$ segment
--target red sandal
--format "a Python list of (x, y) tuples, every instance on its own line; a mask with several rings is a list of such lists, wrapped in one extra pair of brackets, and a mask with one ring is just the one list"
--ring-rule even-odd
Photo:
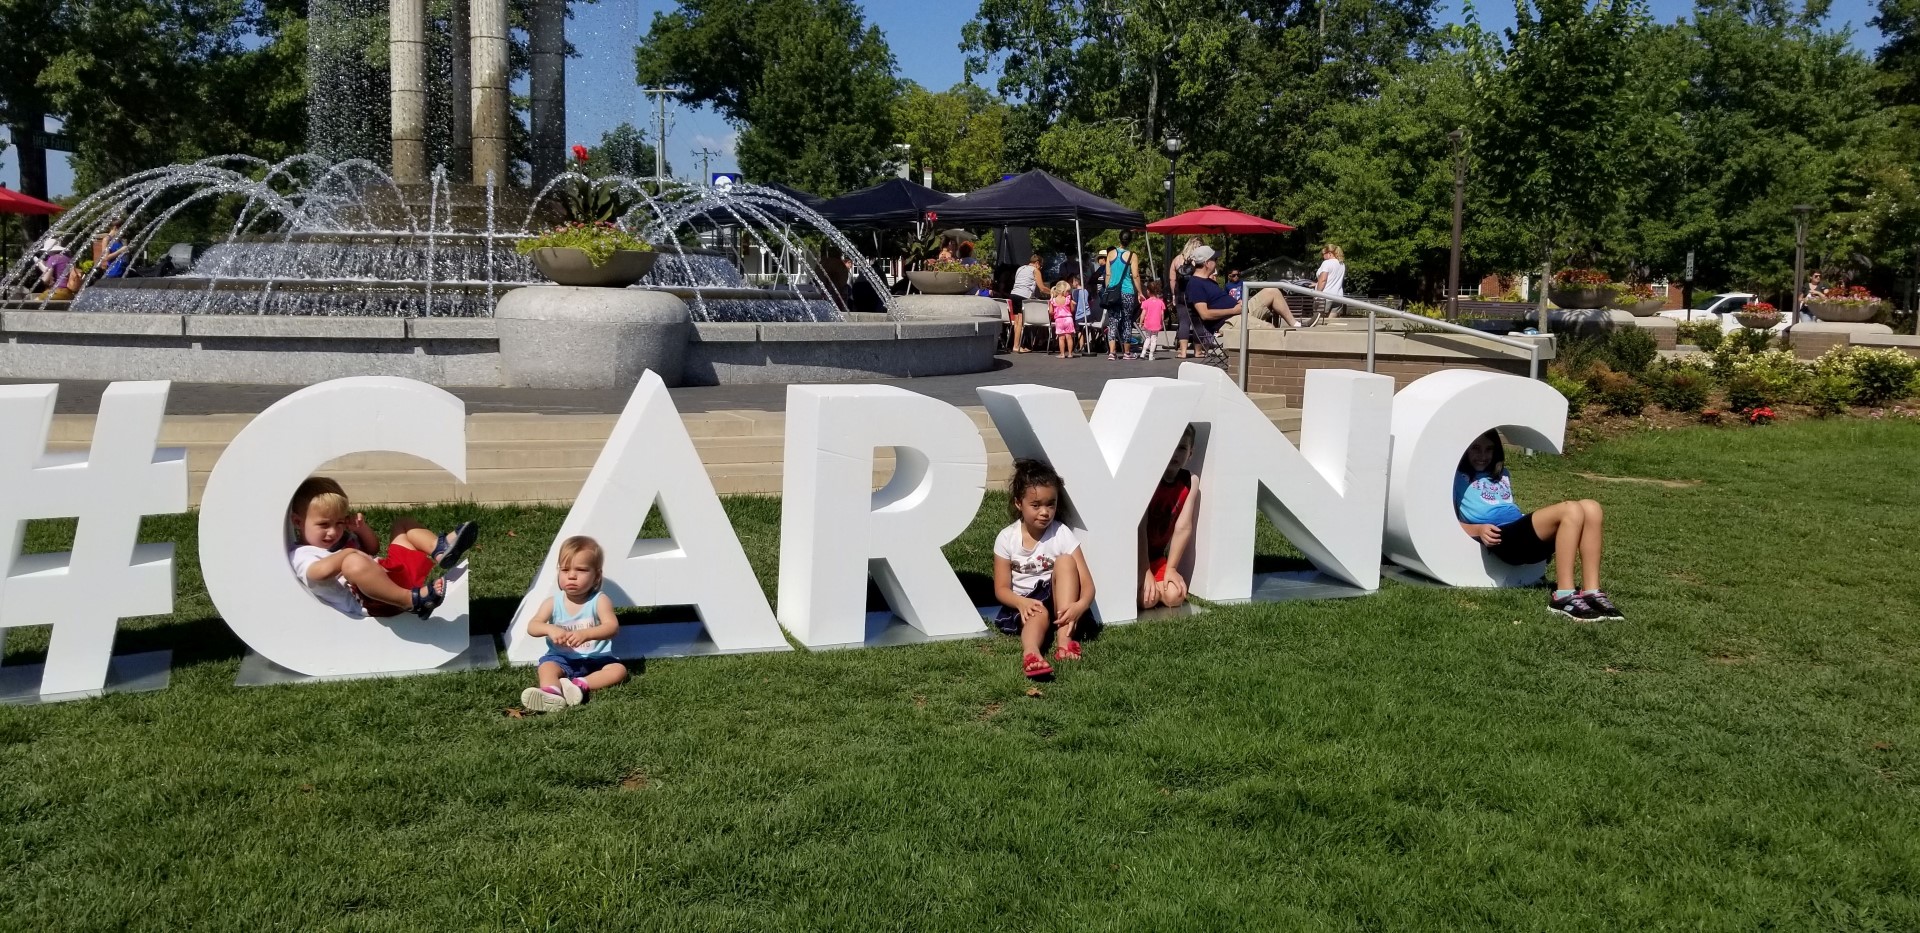
[(1030, 679), (1044, 678), (1053, 674), (1053, 667), (1038, 654), (1028, 653), (1023, 660), (1023, 674)]
[(1069, 639), (1064, 639), (1056, 647), (1052, 657), (1056, 661), (1077, 661), (1083, 658), (1080, 642)]

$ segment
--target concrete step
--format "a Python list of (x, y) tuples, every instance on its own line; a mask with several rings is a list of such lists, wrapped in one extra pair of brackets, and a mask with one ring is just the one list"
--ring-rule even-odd
[[(491, 504), (569, 503), (577, 497), (617, 418), (613, 415), (480, 414), (469, 416), (467, 483), (460, 483), (425, 460), (389, 452), (360, 452), (330, 462), (317, 471), (341, 480), (358, 504), (377, 505), (468, 501)], [(783, 413), (749, 411), (688, 414), (684, 421), (717, 492), (724, 494), (778, 494), (781, 490), (784, 418)], [(197, 506), (211, 470), (233, 435), (251, 416), (220, 415), (169, 419), (162, 432), (162, 444), (187, 448), (190, 502)], [(989, 484), (1002, 485), (1011, 473), (1012, 458), (983, 408), (965, 409), (981, 430), (988, 454)], [(56, 417), (52, 451), (86, 450), (92, 417)], [(1285, 433), (1297, 439), (1301, 413), (1285, 407), (1280, 396), (1262, 396), (1254, 400)], [(879, 489), (891, 476), (894, 463), (889, 451), (876, 455), (873, 485)]]

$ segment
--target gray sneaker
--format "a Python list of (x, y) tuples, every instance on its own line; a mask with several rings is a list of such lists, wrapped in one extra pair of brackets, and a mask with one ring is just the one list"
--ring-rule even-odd
[(531, 687), (524, 690), (521, 695), (522, 706), (529, 711), (544, 713), (557, 711), (566, 708), (569, 704), (563, 695), (548, 692), (539, 687)]
[(1609, 621), (1624, 621), (1624, 616), (1617, 607), (1604, 592), (1596, 590), (1580, 594), (1585, 601), (1598, 613), (1600, 618)]

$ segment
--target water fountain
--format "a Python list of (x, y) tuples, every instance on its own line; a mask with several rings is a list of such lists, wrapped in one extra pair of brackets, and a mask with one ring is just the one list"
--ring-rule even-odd
[[(343, 373), (390, 372), (451, 384), (513, 384), (533, 378), (516, 370), (507, 321), (492, 319), (508, 294), (534, 289), (512, 301), (516, 321), (539, 304), (543, 343), (570, 334), (599, 353), (615, 353), (632, 340), (605, 338), (588, 323), (570, 323), (568, 305), (587, 301), (653, 309), (627, 324), (647, 328), (672, 317), (684, 323), (688, 381), (775, 382), (974, 371), (990, 367), (998, 312), (982, 300), (897, 299), (878, 289), (885, 315), (851, 315), (831, 288), (816, 246), (837, 249), (855, 274), (881, 281), (856, 247), (824, 218), (779, 190), (750, 184), (713, 189), (660, 178), (590, 178), (552, 168), (534, 190), (520, 188), (506, 159), (503, 0), (465, 0), (471, 44), (425, 28), (422, 0), (391, 0), (392, 30), (365, 28), (377, 7), (366, 0), (330, 0), (312, 5), (315, 62), (352, 58), (354, 45), (338, 36), (343, 22), (390, 42), (388, 88), (329, 87), (352, 69), (324, 71), (311, 132), (317, 151), (274, 163), (238, 154), (140, 172), (96, 191), (64, 214), (52, 233), (78, 252), (119, 220), (125, 240), (142, 255), (181, 212), (220, 204), (235, 220), (182, 275), (90, 280), (62, 315), (47, 301), (17, 303), (0, 314), (0, 373), (40, 378), (170, 378), (294, 382)], [(564, 194), (591, 187), (631, 205), (616, 222), (654, 245), (660, 257), (646, 280), (614, 297), (554, 289), (513, 245), (562, 217)], [(699, 246), (713, 240), (752, 243), (780, 259), (771, 281), (749, 283), (736, 252)], [(425, 63), (432, 47), (468, 50), (450, 89), (426, 82)], [(389, 152), (366, 153), (372, 101), (389, 102)], [(444, 164), (426, 169), (427, 154), (471, 157), (470, 183)], [(463, 98), (472, 104), (466, 127), (429, 123), (428, 112), (460, 112)], [(0, 273), (0, 295), (24, 283), (30, 263)], [(631, 360), (607, 359), (615, 383), (632, 374)]]

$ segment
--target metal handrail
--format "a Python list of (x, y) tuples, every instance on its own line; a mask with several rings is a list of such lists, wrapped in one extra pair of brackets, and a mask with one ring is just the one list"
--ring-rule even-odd
[(1382, 314), (1417, 322), (1440, 331), (1460, 334), (1527, 351), (1529, 355), (1529, 378), (1539, 379), (1539, 345), (1537, 341), (1518, 340), (1348, 297), (1335, 295), (1287, 282), (1268, 282), (1243, 282), (1239, 324), (1240, 364), (1239, 382), (1243, 392), (1247, 385), (1250, 341), (1249, 320), (1249, 302), (1255, 291), (1262, 288), (1277, 288), (1285, 292), (1318, 299), (1368, 312), (1367, 357), (1366, 372), (1375, 372), (1375, 343), (1377, 316)]

